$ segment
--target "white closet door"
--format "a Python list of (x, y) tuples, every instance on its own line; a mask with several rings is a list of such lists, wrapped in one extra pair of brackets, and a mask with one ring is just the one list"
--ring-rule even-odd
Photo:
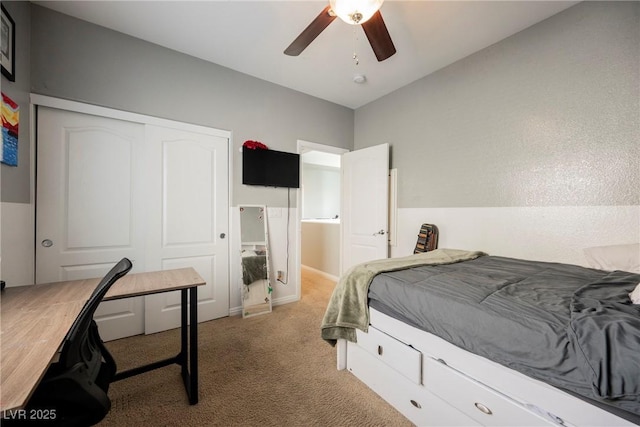
[[(134, 263), (134, 271), (145, 271), (145, 192), (142, 185), (144, 137), (144, 125), (74, 112), (38, 107), (37, 143), (36, 272), (36, 283), (43, 283), (103, 276), (121, 257), (128, 257)], [(104, 340), (143, 333), (143, 298), (131, 298), (103, 303), (95, 314)]]
[[(171, 269), (192, 266), (205, 280), (207, 285), (198, 288), (198, 321), (204, 321), (229, 315), (228, 240), (228, 137), (156, 126), (147, 126), (146, 133), (148, 188), (147, 199), (149, 214), (147, 227), (147, 268), (151, 270)], [(180, 292), (146, 296), (145, 324), (146, 334), (177, 327), (180, 323)]]
[[(42, 107), (38, 107), (38, 129), (36, 225), (36, 283), (103, 276), (117, 261), (126, 256), (132, 260), (136, 272), (188, 267), (194, 267), (208, 284), (199, 288), (199, 321), (225, 316), (229, 314), (228, 245), (228, 132), (171, 122), (167, 123), (177, 129), (141, 123), (146, 117), (137, 115), (129, 121)], [(169, 293), (150, 297), (130, 298), (102, 303), (95, 316), (103, 339), (107, 340), (168, 329), (179, 326), (179, 293)], [(153, 123), (164, 121), (150, 118)]]

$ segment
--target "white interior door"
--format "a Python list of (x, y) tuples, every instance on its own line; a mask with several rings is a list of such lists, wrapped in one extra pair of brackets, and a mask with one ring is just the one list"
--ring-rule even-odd
[[(228, 240), (228, 137), (156, 126), (147, 126), (147, 169), (149, 176), (148, 208), (151, 213), (148, 218), (147, 267), (153, 270), (159, 270), (192, 266), (203, 277), (208, 285), (198, 288), (198, 320), (203, 321), (229, 315)], [(172, 292), (145, 297), (145, 333), (152, 333), (180, 326), (180, 292)]]
[(388, 258), (388, 211), (389, 189), (388, 179), (389, 171), (389, 150), (388, 143), (346, 153), (342, 155), (342, 182), (341, 219), (342, 234), (341, 241), (342, 247), (341, 274), (354, 265), (371, 260), (384, 258)]
[[(38, 111), (37, 144), (36, 283), (79, 279), (103, 276), (122, 256), (131, 259), (137, 271), (145, 271), (145, 234), (143, 226), (145, 215), (144, 191), (142, 185), (142, 164), (144, 143), (144, 126), (140, 124), (55, 109), (40, 107)], [(104, 340), (143, 333), (143, 298), (130, 298), (102, 303), (95, 316)]]

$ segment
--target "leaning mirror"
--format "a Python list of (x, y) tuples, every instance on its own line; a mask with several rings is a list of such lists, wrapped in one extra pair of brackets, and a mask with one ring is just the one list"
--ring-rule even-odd
[(245, 205), (239, 207), (240, 215), (241, 253), (243, 289), (242, 295), (243, 311), (243, 318), (271, 312), (272, 308), (271, 298), (272, 292), (269, 275), (269, 269), (268, 238), (265, 206), (251, 206)]

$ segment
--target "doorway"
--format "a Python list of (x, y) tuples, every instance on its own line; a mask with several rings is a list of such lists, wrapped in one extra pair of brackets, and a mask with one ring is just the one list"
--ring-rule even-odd
[(341, 186), (341, 155), (349, 150), (303, 141), (298, 141), (298, 152), (301, 156), (301, 196), (298, 201), (300, 246), (301, 256), (301, 268), (329, 278), (336, 281), (340, 271), (340, 210)]

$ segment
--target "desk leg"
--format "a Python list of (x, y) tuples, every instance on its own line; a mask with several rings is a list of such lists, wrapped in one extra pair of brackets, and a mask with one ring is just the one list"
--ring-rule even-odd
[[(181, 290), (181, 346), (180, 361), (182, 372), (183, 381), (188, 395), (190, 404), (193, 405), (198, 403), (198, 338), (197, 329), (198, 325), (197, 312), (197, 287)], [(187, 290), (189, 292), (188, 305), (187, 302)], [(187, 315), (187, 307), (189, 307), (189, 315)]]
[(181, 368), (181, 373), (190, 405), (198, 404), (198, 344), (197, 287), (194, 286), (190, 288), (181, 290), (181, 349), (178, 355), (170, 358), (121, 372), (116, 373), (112, 381), (117, 381), (156, 369), (174, 364), (179, 364)]
[(197, 287), (192, 287), (190, 290), (190, 300), (191, 304), (190, 309), (190, 317), (191, 315), (190, 324), (190, 367), (191, 387), (189, 392), (191, 405), (198, 403), (198, 323), (197, 308), (198, 304), (197, 293)]
[(181, 350), (179, 356), (179, 363), (181, 367), (181, 373), (186, 387), (187, 385), (187, 393), (189, 390), (186, 382), (188, 379), (189, 374), (188, 367), (188, 318), (187, 308), (188, 306), (188, 289), (182, 289), (181, 292)]

